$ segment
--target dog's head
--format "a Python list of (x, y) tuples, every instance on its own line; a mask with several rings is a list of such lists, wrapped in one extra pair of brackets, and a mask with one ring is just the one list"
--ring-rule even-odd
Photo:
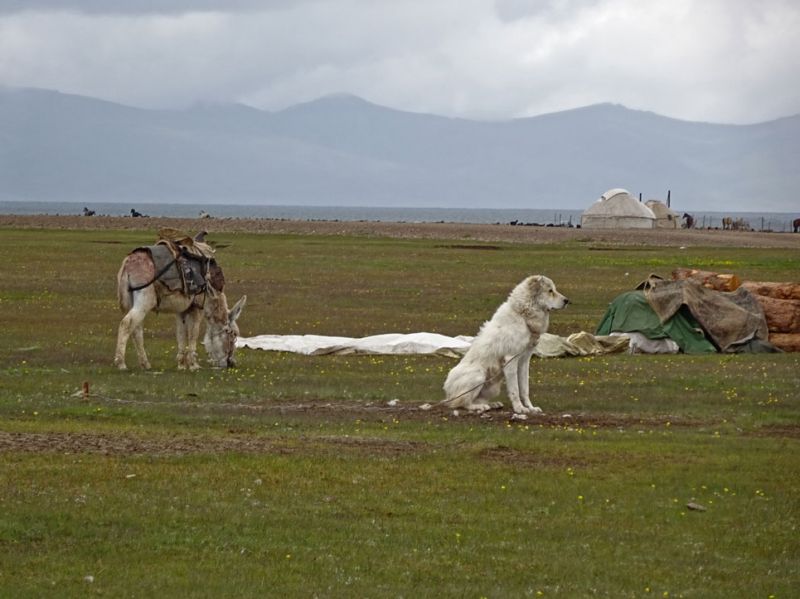
[(557, 291), (556, 287), (552, 280), (545, 276), (541, 275), (529, 276), (523, 283), (529, 296), (529, 303), (546, 311), (562, 309), (569, 303), (569, 299)]

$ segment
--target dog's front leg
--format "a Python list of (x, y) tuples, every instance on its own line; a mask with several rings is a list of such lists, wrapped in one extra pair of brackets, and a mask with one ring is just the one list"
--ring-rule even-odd
[(532, 405), (530, 398), (529, 372), (531, 359), (535, 348), (531, 348), (530, 351), (527, 351), (518, 358), (519, 362), (517, 373), (518, 373), (518, 380), (521, 403), (527, 412), (532, 414), (543, 413), (540, 408)]
[(507, 362), (503, 368), (507, 391), (508, 396), (514, 412), (518, 414), (524, 414), (527, 412), (520, 400), (519, 377), (518, 371), (520, 364), (521, 355), (516, 357)]

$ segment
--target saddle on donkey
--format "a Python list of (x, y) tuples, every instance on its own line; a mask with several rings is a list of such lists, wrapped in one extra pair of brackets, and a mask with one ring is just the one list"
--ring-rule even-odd
[(130, 289), (134, 291), (159, 281), (171, 291), (181, 291), (190, 296), (197, 296), (204, 293), (209, 284), (217, 291), (224, 291), (224, 276), (214, 257), (215, 251), (204, 239), (206, 232), (202, 232), (193, 238), (175, 229), (161, 229), (158, 234), (158, 239), (155, 245), (143, 246), (132, 251), (147, 251), (153, 260), (156, 273), (152, 281), (146, 284)]

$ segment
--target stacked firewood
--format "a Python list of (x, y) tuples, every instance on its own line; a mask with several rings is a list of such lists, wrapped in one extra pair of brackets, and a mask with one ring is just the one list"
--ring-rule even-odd
[(720, 291), (733, 291), (740, 286), (754, 294), (764, 311), (769, 331), (769, 341), (777, 347), (790, 352), (800, 352), (800, 283), (756, 282), (739, 280), (737, 276), (732, 274), (721, 274), (691, 269), (680, 268), (673, 271), (673, 280), (692, 278), (699, 281), (706, 287)]

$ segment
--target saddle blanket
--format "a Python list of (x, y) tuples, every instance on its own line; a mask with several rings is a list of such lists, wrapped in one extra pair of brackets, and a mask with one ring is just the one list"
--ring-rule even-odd
[(154, 245), (137, 248), (133, 251), (145, 251), (149, 253), (153, 261), (156, 273), (163, 272), (157, 279), (171, 291), (183, 291), (191, 295), (196, 295), (204, 290), (206, 283), (201, 262), (196, 258), (179, 255), (176, 260), (175, 250), (167, 244), (159, 243)]

